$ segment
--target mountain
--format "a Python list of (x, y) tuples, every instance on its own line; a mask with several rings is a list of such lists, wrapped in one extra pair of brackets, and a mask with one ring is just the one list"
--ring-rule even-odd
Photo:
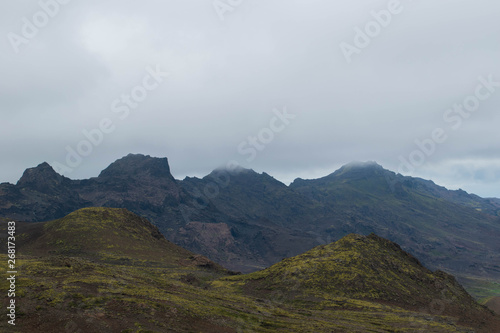
[(396, 242), (431, 269), (439, 269), (453, 274), (478, 297), (496, 296), (500, 280), (500, 223), (498, 199), (485, 199), (460, 191), (450, 191), (426, 180), (396, 174), (373, 162), (348, 164), (326, 177), (312, 180), (297, 179), (289, 187), (265, 173), (261, 174), (241, 168), (232, 171), (219, 169), (204, 177), (175, 180), (171, 173), (167, 159), (131, 154), (111, 164), (97, 177), (84, 180), (72, 180), (59, 175), (46, 163), (27, 170), (17, 184), (0, 184), (0, 217), (32, 222), (46, 221), (61, 218), (75, 210), (92, 206), (124, 208), (150, 220), (167, 239), (190, 250), (198, 252), (232, 270), (250, 272), (265, 268), (283, 259), (300, 254), (318, 245), (337, 240), (351, 233), (366, 234), (374, 233)]
[[(399, 245), (373, 234), (366, 236), (350, 234), (334, 243), (319, 246), (301, 255), (284, 260), (264, 270), (246, 275), (224, 278), (228, 281), (237, 282), (247, 294), (275, 300), (276, 299), (292, 304), (301, 304), (305, 308), (318, 306), (314, 302), (320, 302), (325, 306), (343, 310), (354, 307), (350, 300), (363, 300), (389, 306), (394, 306), (410, 311), (415, 311), (454, 318), (456, 324), (482, 328), (492, 332), (499, 328), (486, 324), (493, 314), (477, 303), (451, 275), (441, 271), (432, 272), (426, 268), (413, 256), (403, 251)], [(431, 327), (426, 327), (425, 331), (432, 331)], [(387, 326), (386, 330), (391, 331)]]
[(496, 296), (498, 297), (492, 297), (487, 299), (484, 303), (484, 305), (491, 309), (493, 311), (498, 315), (500, 315), (500, 296)]
[[(189, 210), (191, 196), (184, 192), (171, 174), (167, 158), (155, 158), (138, 154), (130, 154), (112, 163), (97, 177), (84, 180), (72, 180), (57, 174), (46, 162), (26, 171), (16, 185), (6, 183), (0, 184), (0, 215), (22, 221), (37, 222), (60, 218), (80, 208), (93, 206), (126, 208), (152, 220), (164, 234), (169, 226), (177, 229), (185, 224), (182, 211), (184, 205)], [(193, 217), (202, 219), (219, 218), (220, 214), (208, 208)]]
[[(199, 197), (202, 192), (204, 200), (227, 217), (225, 224), (230, 231), (239, 250), (235, 252), (240, 259), (242, 255), (248, 259), (235, 266), (235, 260), (226, 260), (219, 256), (210, 257), (229, 267), (246, 272), (266, 267), (284, 258), (289, 257), (308, 250), (317, 244), (315, 238), (310, 235), (304, 236), (303, 229), (304, 223), (314, 220), (315, 210), (315, 203), (307, 198), (291, 190), (285, 185), (267, 174), (259, 174), (252, 170), (240, 169), (231, 173), (225, 172), (226, 182), (217, 181), (220, 177), (221, 170), (217, 170), (202, 179), (194, 178), (186, 178), (180, 184), (183, 189), (195, 197)], [(203, 236), (212, 225), (203, 220), (188, 223), (174, 239), (177, 244), (191, 248), (190, 242)], [(212, 188), (216, 188), (217, 194), (209, 198), (203, 193)], [(203, 232), (198, 228), (193, 228), (193, 223), (204, 227)]]
[[(234, 219), (259, 221), (263, 224), (271, 224), (282, 227), (294, 228), (300, 225), (311, 213), (314, 209), (314, 202), (295, 192), (290, 190), (287, 186), (265, 173), (259, 174), (252, 170), (241, 169), (230, 175), (227, 186), (222, 185), (218, 186), (218, 195), (214, 196), (210, 200), (217, 209), (232, 217)], [(181, 186), (191, 193), (195, 193), (195, 189), (201, 189), (210, 188), (217, 176), (217, 170), (202, 179), (192, 178), (187, 178), (181, 182)]]
[[(90, 207), (76, 211), (58, 220), (35, 223), (17, 223), (18, 252), (17, 269), (20, 273), (16, 285), (16, 332), (243, 332), (397, 332), (494, 332), (500, 328), (500, 318), (474, 301), (452, 277), (442, 272), (432, 272), (423, 267), (415, 258), (401, 250), (398, 245), (374, 235), (367, 236), (349, 235), (335, 243), (315, 248), (299, 256), (284, 260), (265, 270), (247, 275), (236, 275), (205, 258), (175, 245), (164, 238), (156, 227), (146, 220), (124, 209)], [(0, 322), (0, 331), (13, 331), (5, 320)], [(6, 229), (7, 223), (1, 221), (0, 230)], [(0, 288), (8, 288), (5, 280), (0, 283)], [(6, 269), (6, 260), (2, 260), (2, 269)]]
[(497, 241), (500, 234), (500, 219), (496, 216), (484, 213), (480, 207), (493, 209), (488, 200), (460, 191), (448, 191), (430, 181), (398, 175), (383, 168), (377, 164), (372, 162), (363, 164), (357, 163), (347, 165), (328, 176), (314, 180), (296, 180), (289, 186), (294, 190), (325, 205), (333, 208), (333, 213), (316, 222), (317, 227), (323, 225), (323, 231), (335, 239), (346, 233), (354, 232), (366, 234), (373, 232), (397, 242), (431, 267), (444, 269), (459, 274), (466, 274), (474, 271), (476, 275), (500, 278), (500, 245)]
[(95, 206), (114, 207), (128, 207), (135, 211), (142, 212), (144, 216), (153, 213), (161, 213), (172, 206), (177, 206), (182, 199), (183, 194), (170, 172), (167, 158), (152, 158), (148, 156), (131, 154), (121, 159), (117, 160), (100, 173), (99, 177), (75, 183), (75, 188), (81, 197), (90, 202)]
[(48, 163), (43, 163), (34, 168), (27, 169), (19, 180), (16, 185), (5, 183), (0, 184), (0, 216), (29, 222), (45, 221), (64, 216), (79, 208), (88, 206), (91, 204), (83, 199), (74, 191), (73, 185), (75, 181), (57, 174)]

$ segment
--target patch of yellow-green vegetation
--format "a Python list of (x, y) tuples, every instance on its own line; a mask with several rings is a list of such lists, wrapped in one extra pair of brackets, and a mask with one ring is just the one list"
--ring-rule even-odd
[(462, 277), (460, 280), (466, 290), (475, 298), (482, 304), (483, 304), (493, 297), (500, 296), (500, 281), (497, 281), (485, 278), (475, 277), (471, 277)]
[[(7, 272), (8, 270), (8, 263), (9, 257), (5, 254), (0, 254), (0, 270), (3, 272)], [(10, 289), (8, 288), (9, 284), (8, 280), (5, 278), (1, 278), (0, 281), (0, 290), (4, 291)]]
[(60, 219), (48, 222), (43, 225), (43, 235), (23, 249), (23, 254), (37, 254), (44, 253), (68, 256), (83, 255), (91, 255), (101, 259), (114, 261), (133, 260), (136, 265), (142, 259), (146, 264), (152, 257), (156, 262), (173, 263), (186, 256), (189, 252), (176, 246), (164, 239), (157, 229), (147, 221), (124, 209), (100, 208), (91, 207), (78, 210)]
[(37, 296), (38, 299), (44, 301), (49, 305), (55, 305), (63, 302), (67, 295), (67, 293), (63, 292), (59, 292), (59, 291), (55, 289), (48, 288), (44, 290), (39, 292)]
[(454, 332), (461, 331), (449, 319), (405, 310), (395, 305), (380, 304), (380, 300), (406, 299), (410, 303), (412, 294), (426, 295), (429, 282), (441, 284), (440, 288), (449, 290), (445, 297), (454, 297), (452, 282), (427, 270), (391, 243), (376, 237), (349, 236), (334, 244), (318, 247), (300, 256), (285, 260), (265, 270), (247, 275), (228, 276), (226, 270), (197, 268), (196, 263), (205, 264), (204, 260), (164, 240), (150, 224), (125, 210), (91, 208), (81, 210), (45, 225), (45, 232), (30, 249), (48, 251), (43, 258), (25, 256), (18, 260), (20, 311), (26, 313), (43, 313), (47, 321), (71, 320), (98, 325), (105, 320), (119, 326), (122, 332), (162, 332), (169, 328), (174, 328), (181, 332), (200, 331), (221, 331), (225, 328), (238, 332)]
[(59, 257), (50, 259), (28, 259), (22, 260), (19, 270), (25, 278), (20, 283), (27, 291), (19, 300), (19, 304), (31, 304), (31, 308), (24, 311), (46, 311), (52, 308), (66, 311), (69, 316), (77, 316), (83, 313), (102, 313), (109, 320), (114, 319), (123, 321), (132, 318), (139, 326), (131, 325), (122, 329), (135, 332), (139, 329), (146, 331), (159, 332), (165, 330), (165, 325), (175, 323), (176, 318), (197, 318), (213, 325), (230, 327), (239, 332), (334, 332), (338, 331), (363, 332), (418, 332), (422, 327), (431, 332), (458, 332), (457, 328), (439, 320), (430, 320), (421, 314), (408, 312), (401, 309), (361, 300), (331, 296), (325, 297), (319, 303), (311, 302), (307, 307), (302, 303), (270, 298), (258, 298), (241, 292), (243, 286), (241, 277), (236, 276), (220, 279), (220, 274), (187, 267), (140, 267), (93, 262), (82, 258), (71, 258)]
[(260, 288), (272, 290), (280, 289), (289, 290), (316, 295), (320, 295), (325, 292), (333, 295), (372, 299), (405, 299), (410, 301), (416, 293), (421, 294), (426, 292), (425, 283), (432, 281), (436, 278), (433, 274), (403, 252), (395, 248), (393, 243), (374, 238), (349, 235), (335, 243), (317, 247), (302, 255), (287, 259), (265, 270), (240, 277), (232, 277), (227, 279), (234, 281), (243, 280), (254, 280)]
[[(333, 311), (328, 315), (346, 327), (356, 327), (356, 321), (362, 332), (367, 327), (375, 327), (381, 331), (413, 331), (407, 327), (419, 327), (420, 331), (433, 332), (455, 331), (450, 325), (450, 319), (445, 317), (417, 315), (396, 306), (425, 309), (434, 304), (445, 304), (445, 307), (454, 306), (458, 308), (465, 307), (475, 311), (481, 311), (480, 306), (473, 302), (452, 277), (442, 272), (431, 272), (393, 243), (374, 235), (368, 236), (349, 235), (335, 243), (317, 247), (302, 255), (283, 260), (265, 270), (245, 275), (225, 277), (218, 283), (213, 283), (214, 287), (224, 287), (251, 295), (255, 295), (290, 307), (322, 312)], [(393, 327), (406, 327), (400, 330)], [(343, 316), (337, 317), (341, 312)]]

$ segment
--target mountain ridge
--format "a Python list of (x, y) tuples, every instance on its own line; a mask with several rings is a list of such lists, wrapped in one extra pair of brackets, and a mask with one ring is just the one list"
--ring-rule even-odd
[[(235, 171), (219, 169), (202, 178), (188, 178), (176, 181), (171, 174), (167, 159), (135, 154), (131, 154), (114, 162), (97, 177), (84, 180), (72, 180), (63, 176), (57, 177), (46, 163), (27, 170), (18, 184), (0, 184), (0, 217), (34, 222), (60, 218), (78, 209), (93, 206), (125, 208), (148, 219), (160, 229), (167, 239), (190, 249), (200, 251), (211, 259), (232, 269), (248, 272), (267, 267), (281, 260), (304, 252), (320, 244), (339, 239), (350, 233), (369, 234), (373, 232), (398, 243), (433, 269), (441, 269), (456, 275), (461, 279), (471, 276), (500, 281), (500, 247), (497, 241), (500, 237), (499, 202), (470, 195), (462, 191), (449, 191), (429, 181), (400, 175), (388, 170), (374, 162), (348, 164), (328, 176), (314, 180), (296, 180), (288, 186), (267, 174), (241, 168)], [(38, 177), (37, 172), (41, 175), (47, 173), (50, 177)]]

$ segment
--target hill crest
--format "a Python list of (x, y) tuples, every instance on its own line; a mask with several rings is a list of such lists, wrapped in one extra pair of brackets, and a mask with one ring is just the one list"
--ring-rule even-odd
[(344, 298), (372, 301), (413, 311), (426, 312), (433, 315), (443, 315), (457, 318), (461, 324), (469, 324), (480, 325), (483, 319), (492, 317), (491, 312), (476, 302), (456, 280), (453, 276), (441, 271), (432, 272), (421, 264), (416, 258), (401, 249), (400, 245), (373, 234), (366, 236), (350, 234), (335, 242), (317, 247), (300, 255), (286, 259), (264, 270), (246, 275), (226, 278), (229, 281), (241, 281), (246, 293), (272, 299), (277, 297), (292, 302), (302, 302), (307, 300), (336, 299), (340, 300)]
[(42, 256), (66, 256), (92, 258), (96, 260), (108, 262), (132, 262), (137, 265), (152, 264), (177, 264), (187, 266), (202, 266), (213, 269), (225, 271), (222, 267), (199, 255), (193, 253), (166, 240), (158, 228), (145, 219), (138, 216), (125, 209), (113, 208), (90, 207), (78, 210), (60, 219), (36, 224), (23, 224), (18, 231), (23, 241), (19, 248), (19, 252), (23, 255)]

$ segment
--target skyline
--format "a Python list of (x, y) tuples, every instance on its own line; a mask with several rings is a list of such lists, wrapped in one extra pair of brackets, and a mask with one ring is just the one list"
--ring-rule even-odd
[[(240, 169), (253, 171), (259, 174), (266, 174), (289, 187), (295, 180), (313, 180), (323, 178), (331, 175), (338, 171), (344, 167), (353, 165), (364, 166), (375, 164), (383, 168), (384, 170), (395, 173), (397, 176), (402, 174), (386, 168), (375, 161), (354, 161), (344, 164), (328, 173), (329, 174), (320, 175), (316, 178), (303, 178), (299, 177), (291, 178), (287, 181), (284, 181), (277, 178), (265, 171), (261, 171), (243, 167), (235, 160), (228, 161), (225, 165), (219, 167), (206, 174), (201, 175), (185, 176), (181, 178), (171, 172), (171, 161), (167, 157), (146, 155), (138, 153), (137, 154), (131, 153), (126, 156), (124, 156), (115, 161), (110, 162), (106, 168), (112, 164), (131, 155), (141, 155), (148, 158), (161, 159), (166, 158), (172, 175), (176, 180), (181, 181), (187, 178), (196, 178), (201, 179), (208, 176), (215, 171), (216, 175), (221, 170), (229, 172), (230, 173), (225, 175), (229, 176), (227, 181), (231, 181), (230, 175), (235, 170)], [(66, 177), (72, 180), (84, 180), (98, 177), (101, 172), (106, 169), (102, 169), (97, 175), (86, 178), (72, 179), (74, 178)], [(424, 179), (425, 180), (429, 180), (433, 182), (438, 186), (447, 187), (442, 184), (437, 183), (430, 179)], [(49, 164), (55, 172), (61, 175), (53, 166)], [(47, 162), (43, 162), (38, 165), (28, 169), (35, 168)], [(454, 189), (446, 188), (449, 190), (465, 190), (461, 188)], [(483, 198), (499, 198), (497, 197), (491, 197), (483, 196)], [(471, 194), (479, 195), (476, 193), (465, 191)], [(422, 179), (421, 177), (413, 177), (417, 179)], [(387, 186), (391, 186), (389, 182)], [(5, 182), (0, 181), (0, 184)], [(16, 184), (16, 182), (10, 184)]]

